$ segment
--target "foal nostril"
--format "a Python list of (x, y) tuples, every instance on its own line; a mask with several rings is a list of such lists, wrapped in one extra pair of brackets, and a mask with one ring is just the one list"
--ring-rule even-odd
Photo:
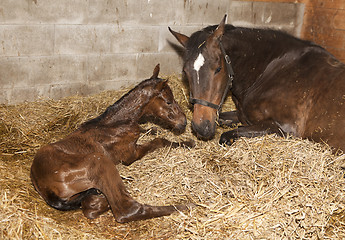
[(174, 114), (171, 112), (170, 112), (167, 117), (171, 120), (175, 119), (174, 118)]

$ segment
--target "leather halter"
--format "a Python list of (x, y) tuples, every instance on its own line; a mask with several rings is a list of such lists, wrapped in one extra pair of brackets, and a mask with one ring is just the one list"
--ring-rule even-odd
[(232, 88), (232, 85), (234, 77), (234, 72), (232, 67), (230, 58), (226, 53), (223, 45), (221, 41), (219, 39), (219, 45), (224, 58), (228, 76), (228, 81), (226, 86), (224, 90), (223, 97), (222, 95), (221, 101), (219, 105), (209, 102), (205, 100), (193, 98), (191, 92), (190, 95), (190, 103), (194, 105), (195, 104), (197, 104), (209, 107), (217, 110), (217, 113), (219, 113), (225, 100), (228, 90)]

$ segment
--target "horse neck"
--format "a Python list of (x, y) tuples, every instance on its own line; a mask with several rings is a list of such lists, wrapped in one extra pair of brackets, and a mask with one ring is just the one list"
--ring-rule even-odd
[(235, 74), (234, 83), (235, 93), (244, 93), (248, 88), (252, 86), (259, 77), (265, 70), (268, 65), (272, 60), (280, 57), (290, 49), (302, 46), (302, 42), (292, 37), (290, 37), (286, 34), (277, 31), (254, 29), (240, 28), (236, 28), (224, 34), (222, 42), (225, 46), (226, 51), (230, 57), (232, 62)]

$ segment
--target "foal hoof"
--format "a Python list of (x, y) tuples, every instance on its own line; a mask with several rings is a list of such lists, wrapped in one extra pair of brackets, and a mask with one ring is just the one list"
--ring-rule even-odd
[(179, 144), (182, 146), (183, 146), (187, 147), (192, 148), (196, 146), (195, 141), (191, 139), (187, 140), (189, 141), (184, 141)]

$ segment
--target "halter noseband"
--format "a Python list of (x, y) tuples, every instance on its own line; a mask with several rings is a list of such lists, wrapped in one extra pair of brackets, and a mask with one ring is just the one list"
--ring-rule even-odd
[(191, 92), (190, 95), (190, 103), (194, 105), (195, 104), (197, 104), (209, 107), (217, 110), (217, 113), (219, 113), (225, 100), (228, 90), (232, 88), (232, 85), (234, 77), (234, 72), (232, 67), (230, 58), (226, 53), (223, 45), (221, 41), (219, 39), (219, 45), (224, 58), (228, 76), (228, 81), (226, 86), (222, 97), (219, 105), (209, 102), (205, 100), (193, 98)]

